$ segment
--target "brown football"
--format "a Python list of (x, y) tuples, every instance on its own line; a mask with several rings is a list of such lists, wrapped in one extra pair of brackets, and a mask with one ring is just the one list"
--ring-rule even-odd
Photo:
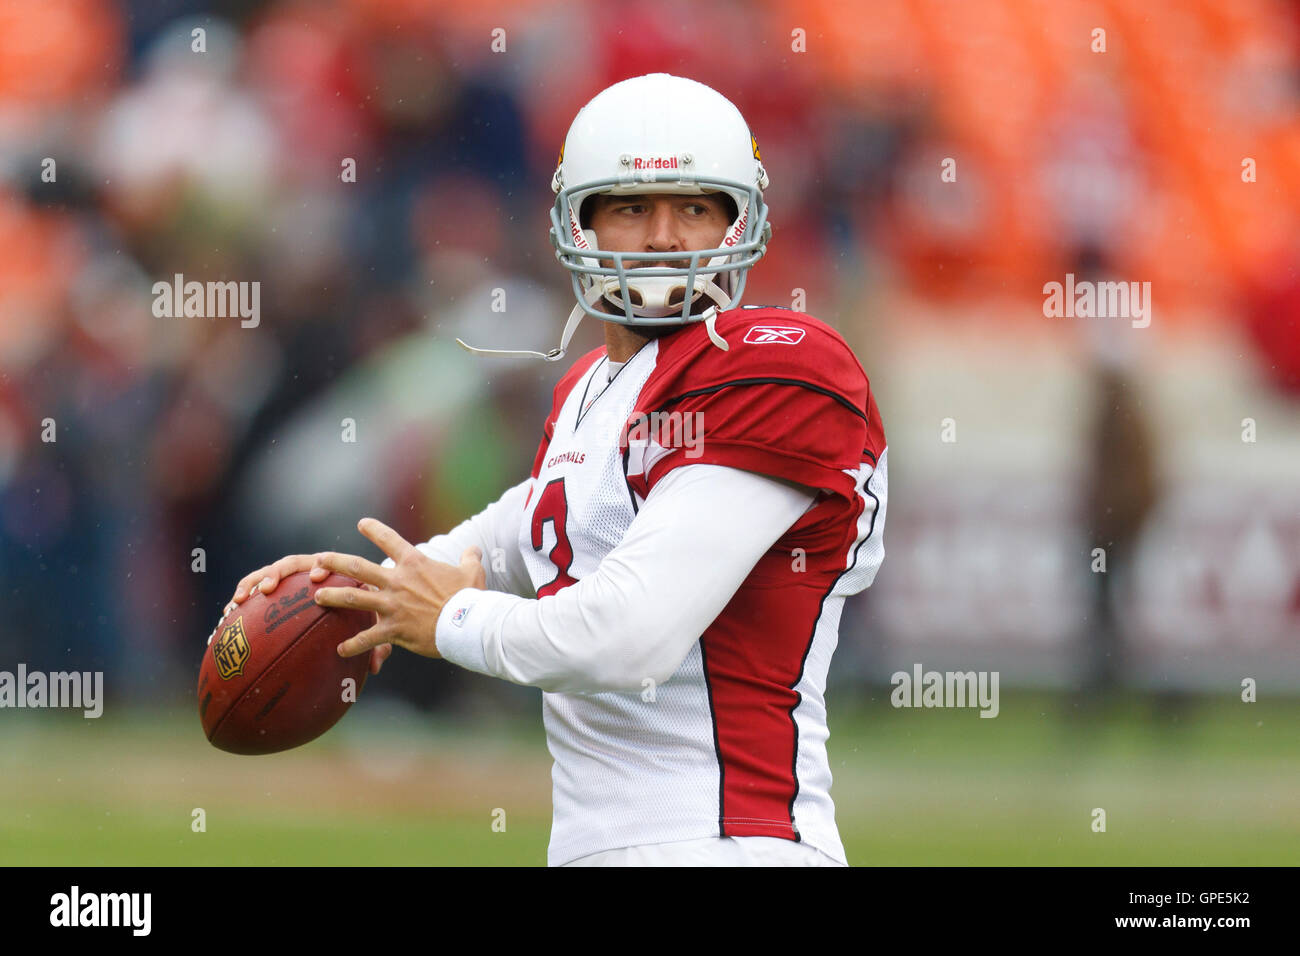
[(306, 571), (284, 577), (269, 596), (256, 592), (223, 618), (205, 650), (198, 681), (199, 714), (207, 739), (220, 750), (247, 755), (274, 753), (302, 745), (323, 734), (344, 715), (363, 687), (368, 671), (369, 653), (342, 659), (336, 645), (374, 624), (373, 612), (321, 607), (313, 599), (320, 587), (359, 587), (358, 581), (334, 572), (319, 584), (312, 583)]

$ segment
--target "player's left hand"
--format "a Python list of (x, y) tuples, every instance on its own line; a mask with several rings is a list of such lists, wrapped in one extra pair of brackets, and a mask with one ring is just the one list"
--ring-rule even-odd
[(432, 560), (390, 528), (374, 518), (362, 518), (357, 528), (395, 562), (395, 568), (387, 568), (355, 555), (326, 552), (315, 554), (315, 565), (358, 579), (368, 588), (320, 588), (315, 595), (317, 605), (373, 611), (377, 623), (337, 646), (341, 657), (351, 657), (386, 644), (399, 646), (426, 657), (440, 657), (435, 641), (437, 620), (446, 601), (463, 587), (485, 588), (486, 580), (480, 549), (470, 548), (463, 553), (459, 567)]

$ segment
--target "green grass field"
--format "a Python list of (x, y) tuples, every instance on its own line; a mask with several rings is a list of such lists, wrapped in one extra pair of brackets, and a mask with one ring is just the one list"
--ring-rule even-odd
[[(107, 712), (97, 721), (54, 712), (0, 711), (0, 865), (427, 865), (543, 865), (550, 824), (550, 765), (539, 716), (528, 721), (431, 720), (366, 703), (320, 741), (286, 754), (251, 759), (218, 753), (203, 740), (195, 713)], [(982, 720), (974, 710), (894, 710), (882, 699), (853, 707), (832, 695), (830, 748), (840, 829), (852, 864), (1295, 865), (1300, 862), (1300, 701), (1195, 700), (1174, 711), (1138, 698), (1090, 716), (1077, 715), (1060, 697), (1003, 693), (1000, 717)], [(1106, 810), (1106, 833), (1092, 832), (1092, 809)], [(196, 807), (204, 811), (206, 832), (191, 829)]]

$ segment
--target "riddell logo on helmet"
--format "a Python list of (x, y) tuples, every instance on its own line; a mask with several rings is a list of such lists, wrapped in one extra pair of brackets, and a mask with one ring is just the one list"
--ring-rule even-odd
[(748, 216), (748, 209), (746, 208), (741, 214), (733, 228), (723, 241), (723, 245), (729, 247), (735, 244), (743, 235), (746, 227)]
[(679, 168), (679, 164), (678, 157), (635, 157), (632, 162), (632, 169), (637, 170), (662, 169), (675, 169)]
[(575, 241), (576, 247), (584, 249), (589, 248), (588, 244), (576, 220), (570, 213), (569, 220), (571, 233)]

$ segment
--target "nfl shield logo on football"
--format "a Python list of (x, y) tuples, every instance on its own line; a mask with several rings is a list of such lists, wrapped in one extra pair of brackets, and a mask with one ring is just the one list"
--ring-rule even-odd
[(214, 658), (221, 678), (227, 680), (242, 674), (245, 665), (251, 655), (251, 649), (242, 624), (242, 615), (232, 624), (226, 627), (213, 647)]

